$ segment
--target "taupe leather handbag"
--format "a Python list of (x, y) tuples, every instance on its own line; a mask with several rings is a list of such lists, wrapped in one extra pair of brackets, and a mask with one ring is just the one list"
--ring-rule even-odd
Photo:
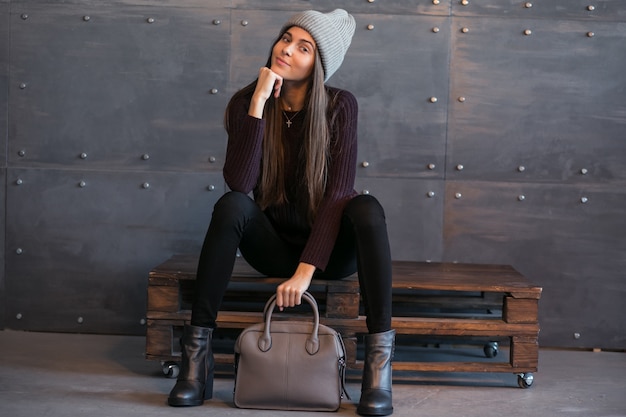
[(335, 411), (339, 409), (343, 395), (347, 394), (344, 387), (345, 375), (345, 349), (341, 336), (334, 330), (320, 323), (319, 312), (316, 301), (310, 293), (305, 292), (302, 298), (310, 304), (313, 310), (314, 321), (277, 320), (271, 321), (276, 302), (275, 293), (266, 303), (263, 323), (258, 323), (243, 330), (235, 343), (235, 375), (234, 404), (240, 408), (284, 410)]

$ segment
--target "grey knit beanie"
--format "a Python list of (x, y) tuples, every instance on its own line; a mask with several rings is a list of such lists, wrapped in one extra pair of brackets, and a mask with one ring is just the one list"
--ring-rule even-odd
[(336, 71), (340, 66), (349, 47), (354, 33), (356, 24), (354, 18), (343, 9), (337, 9), (328, 13), (323, 13), (312, 10), (308, 10), (295, 15), (283, 26), (281, 33), (283, 33), (290, 27), (297, 26), (307, 31), (313, 38), (318, 48), (324, 70), (324, 80), (327, 81)]

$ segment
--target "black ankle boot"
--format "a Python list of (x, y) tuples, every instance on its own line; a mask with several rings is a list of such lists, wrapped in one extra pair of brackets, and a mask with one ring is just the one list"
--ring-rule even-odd
[(211, 345), (212, 333), (213, 329), (188, 325), (186, 324), (181, 342), (182, 351), (181, 368), (176, 384), (170, 393), (168, 400), (169, 406), (195, 406), (202, 405), (205, 399), (212, 399), (214, 362)]
[(392, 398), (392, 361), (394, 352), (395, 340), (395, 329), (382, 333), (370, 334), (365, 336), (365, 360), (362, 381), (361, 397), (357, 410), (357, 414), (368, 416), (385, 416), (393, 413)]

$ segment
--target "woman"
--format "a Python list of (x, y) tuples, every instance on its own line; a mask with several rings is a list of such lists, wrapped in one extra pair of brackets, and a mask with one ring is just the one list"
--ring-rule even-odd
[(212, 396), (214, 366), (211, 339), (218, 311), (232, 272), (237, 248), (252, 267), (266, 275), (287, 278), (277, 289), (277, 306), (281, 309), (301, 304), (301, 294), (307, 290), (314, 276), (325, 279), (340, 279), (357, 271), (366, 314), (369, 334), (365, 336), (365, 362), (361, 396), (357, 411), (361, 415), (387, 415), (392, 413), (391, 366), (395, 335), (391, 327), (391, 264), (384, 211), (374, 197), (354, 192), (357, 149), (357, 104), (353, 94), (324, 84), (339, 67), (350, 44), (355, 28), (354, 18), (344, 10), (338, 9), (329, 13), (306, 11), (292, 17), (285, 25), (273, 46), (266, 66), (260, 69), (258, 78), (233, 96), (226, 109), (225, 124), (229, 137), (223, 175), (231, 190), (216, 203), (200, 256), (191, 322), (183, 332), (181, 373), (168, 401), (171, 406), (200, 405)]

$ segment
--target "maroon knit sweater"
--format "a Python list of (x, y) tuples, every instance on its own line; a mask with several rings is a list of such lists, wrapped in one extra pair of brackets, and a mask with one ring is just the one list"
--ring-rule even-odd
[[(327, 87), (331, 95), (337, 94), (333, 114), (329, 115), (329, 120), (334, 120), (331, 132), (329, 167), (326, 191), (313, 224), (308, 225), (306, 213), (306, 197), (302, 199), (302, 176), (300, 170), (304, 165), (300, 151), (303, 138), (304, 111), (297, 113), (285, 113), (293, 121), (290, 128), (285, 123), (286, 188), (288, 203), (269, 207), (264, 211), (281, 236), (287, 241), (304, 246), (299, 262), (311, 264), (322, 270), (326, 267), (339, 231), (342, 214), (346, 203), (357, 194), (354, 187), (357, 151), (357, 126), (358, 106), (355, 97), (348, 91)], [(251, 97), (241, 97), (231, 106), (228, 144), (223, 172), (229, 189), (247, 194), (255, 190), (260, 178), (262, 158), (262, 142), (266, 121), (247, 115)]]

